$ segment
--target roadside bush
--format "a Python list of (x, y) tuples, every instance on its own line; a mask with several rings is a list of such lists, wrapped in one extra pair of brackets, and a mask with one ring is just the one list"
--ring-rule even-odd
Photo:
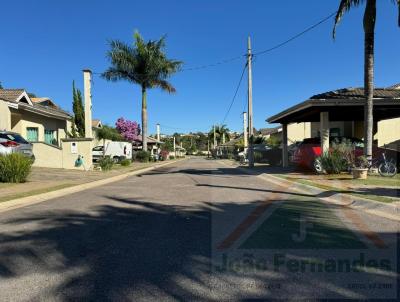
[(149, 162), (151, 155), (150, 157), (150, 152), (146, 151), (139, 151), (137, 152), (136, 153), (136, 160), (140, 162)]
[(348, 169), (348, 164), (342, 154), (336, 150), (331, 151), (333, 152), (327, 152), (320, 156), (319, 159), (321, 163), (323, 169), (326, 173), (331, 174), (339, 174), (343, 171), (349, 170)]
[(100, 159), (98, 163), (102, 170), (103, 171), (107, 171), (111, 170), (114, 164), (113, 160), (108, 156), (105, 157)]
[(121, 166), (130, 166), (131, 164), (131, 160), (128, 159), (124, 159), (120, 162)]
[(176, 157), (172, 155), (170, 156), (169, 157), (170, 160), (174, 160), (175, 158)]
[(169, 152), (166, 150), (162, 150), (160, 153), (160, 160), (164, 161), (168, 159)]
[(32, 164), (32, 160), (19, 153), (13, 153), (6, 155), (0, 155), (0, 182), (13, 183), (20, 183), (25, 182), (30, 173)]

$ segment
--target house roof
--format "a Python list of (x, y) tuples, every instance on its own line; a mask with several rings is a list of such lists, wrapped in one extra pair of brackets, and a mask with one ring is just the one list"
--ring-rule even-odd
[[(363, 88), (346, 88), (344, 89), (334, 90), (312, 96), (307, 100), (301, 103), (295, 105), (267, 119), (268, 123), (279, 123), (284, 124), (304, 122), (318, 122), (320, 119), (320, 112), (329, 112), (329, 117), (331, 121), (362, 121), (364, 118), (364, 113), (365, 97)], [(374, 118), (376, 121), (393, 118), (400, 117), (400, 90), (391, 88), (376, 88), (374, 91)]]
[[(365, 95), (364, 88), (346, 88), (337, 90), (330, 91), (312, 96), (310, 99), (341, 99), (345, 98), (350, 99), (365, 99)], [(400, 98), (400, 89), (390, 88), (374, 88), (374, 98), (388, 98), (386, 99)], [(400, 84), (399, 85), (400, 88)]]
[(17, 102), (20, 97), (25, 91), (24, 89), (0, 89), (0, 99), (5, 101), (12, 102)]
[(396, 84), (395, 84), (387, 88), (390, 89), (400, 89), (400, 83)]
[(277, 126), (279, 127), (269, 128), (262, 128), (256, 133), (263, 135), (268, 135), (279, 132), (279, 129), (281, 129), (281, 126)]
[(93, 119), (92, 122), (92, 127), (97, 128), (101, 128), (102, 124), (101, 120), (97, 119)]
[(30, 100), (31, 98), (32, 103), (43, 104), (41, 105), (47, 106), (51, 106), (55, 108), (59, 108), (58, 107), (50, 98), (46, 97), (36, 97), (32, 98), (31, 96)]
[[(164, 142), (161, 142), (154, 138), (147, 136), (147, 142), (150, 143), (157, 144), (155, 143), (161, 144)], [(139, 142), (142, 142), (142, 135), (138, 135), (138, 139), (135, 141)]]
[[(70, 119), (71, 115), (67, 112), (61, 109), (52, 101), (48, 98), (30, 98), (27, 93), (24, 89), (0, 89), (0, 99), (16, 105), (12, 107), (18, 110), (23, 110), (39, 114), (50, 117), (61, 119)], [(19, 100), (26, 99), (26, 103)]]

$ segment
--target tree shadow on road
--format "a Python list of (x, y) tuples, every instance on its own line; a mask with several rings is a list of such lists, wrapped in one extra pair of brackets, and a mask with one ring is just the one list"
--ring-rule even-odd
[[(91, 209), (90, 213), (63, 210), (31, 214), (24, 212), (3, 222), (3, 227), (8, 226), (12, 229), (3, 233), (0, 238), (0, 278), (5, 282), (38, 273), (53, 274), (65, 274), (65, 280), (54, 289), (52, 295), (63, 301), (102, 301), (106, 300), (127, 301), (135, 301), (147, 298), (151, 300), (214, 300), (216, 292), (209, 289), (212, 259), (211, 244), (212, 217), (209, 204), (205, 203), (198, 206), (173, 206), (147, 201), (116, 197), (108, 197), (111, 203)], [(230, 212), (250, 212), (258, 203), (239, 204), (214, 202), (211, 208), (219, 213)], [(335, 294), (343, 298), (339, 286), (333, 283), (330, 288), (325, 288), (326, 293)], [(320, 276), (316, 275), (308, 280), (303, 280), (304, 284), (310, 282), (318, 284)], [(261, 282), (270, 282), (265, 277), (255, 276)], [(221, 293), (232, 298), (232, 292), (224, 292), (221, 288)], [(31, 297), (31, 300), (43, 300), (43, 296)], [(229, 283), (229, 278), (222, 276), (221, 280)], [(288, 276), (283, 275), (280, 277), (283, 283)], [(271, 293), (265, 291), (266, 296), (272, 298)], [(243, 298), (242, 293), (238, 293), (237, 298)], [(298, 219), (294, 214), (290, 219)], [(17, 297), (19, 293), (15, 292), (13, 297)]]

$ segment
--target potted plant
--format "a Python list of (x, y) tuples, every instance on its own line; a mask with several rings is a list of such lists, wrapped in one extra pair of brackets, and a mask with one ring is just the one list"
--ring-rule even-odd
[(369, 165), (367, 157), (363, 156), (358, 156), (360, 157), (357, 157), (354, 163), (352, 170), (353, 179), (367, 179), (369, 167)]

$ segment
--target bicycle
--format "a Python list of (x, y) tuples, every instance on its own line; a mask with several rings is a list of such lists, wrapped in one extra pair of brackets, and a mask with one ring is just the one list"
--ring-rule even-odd
[(378, 173), (383, 177), (394, 177), (397, 173), (397, 167), (396, 162), (393, 158), (387, 159), (386, 153), (386, 149), (382, 154), (382, 159), (377, 158), (379, 159), (372, 160), (372, 161), (368, 167), (369, 172), (372, 168), (376, 168), (378, 169)]

